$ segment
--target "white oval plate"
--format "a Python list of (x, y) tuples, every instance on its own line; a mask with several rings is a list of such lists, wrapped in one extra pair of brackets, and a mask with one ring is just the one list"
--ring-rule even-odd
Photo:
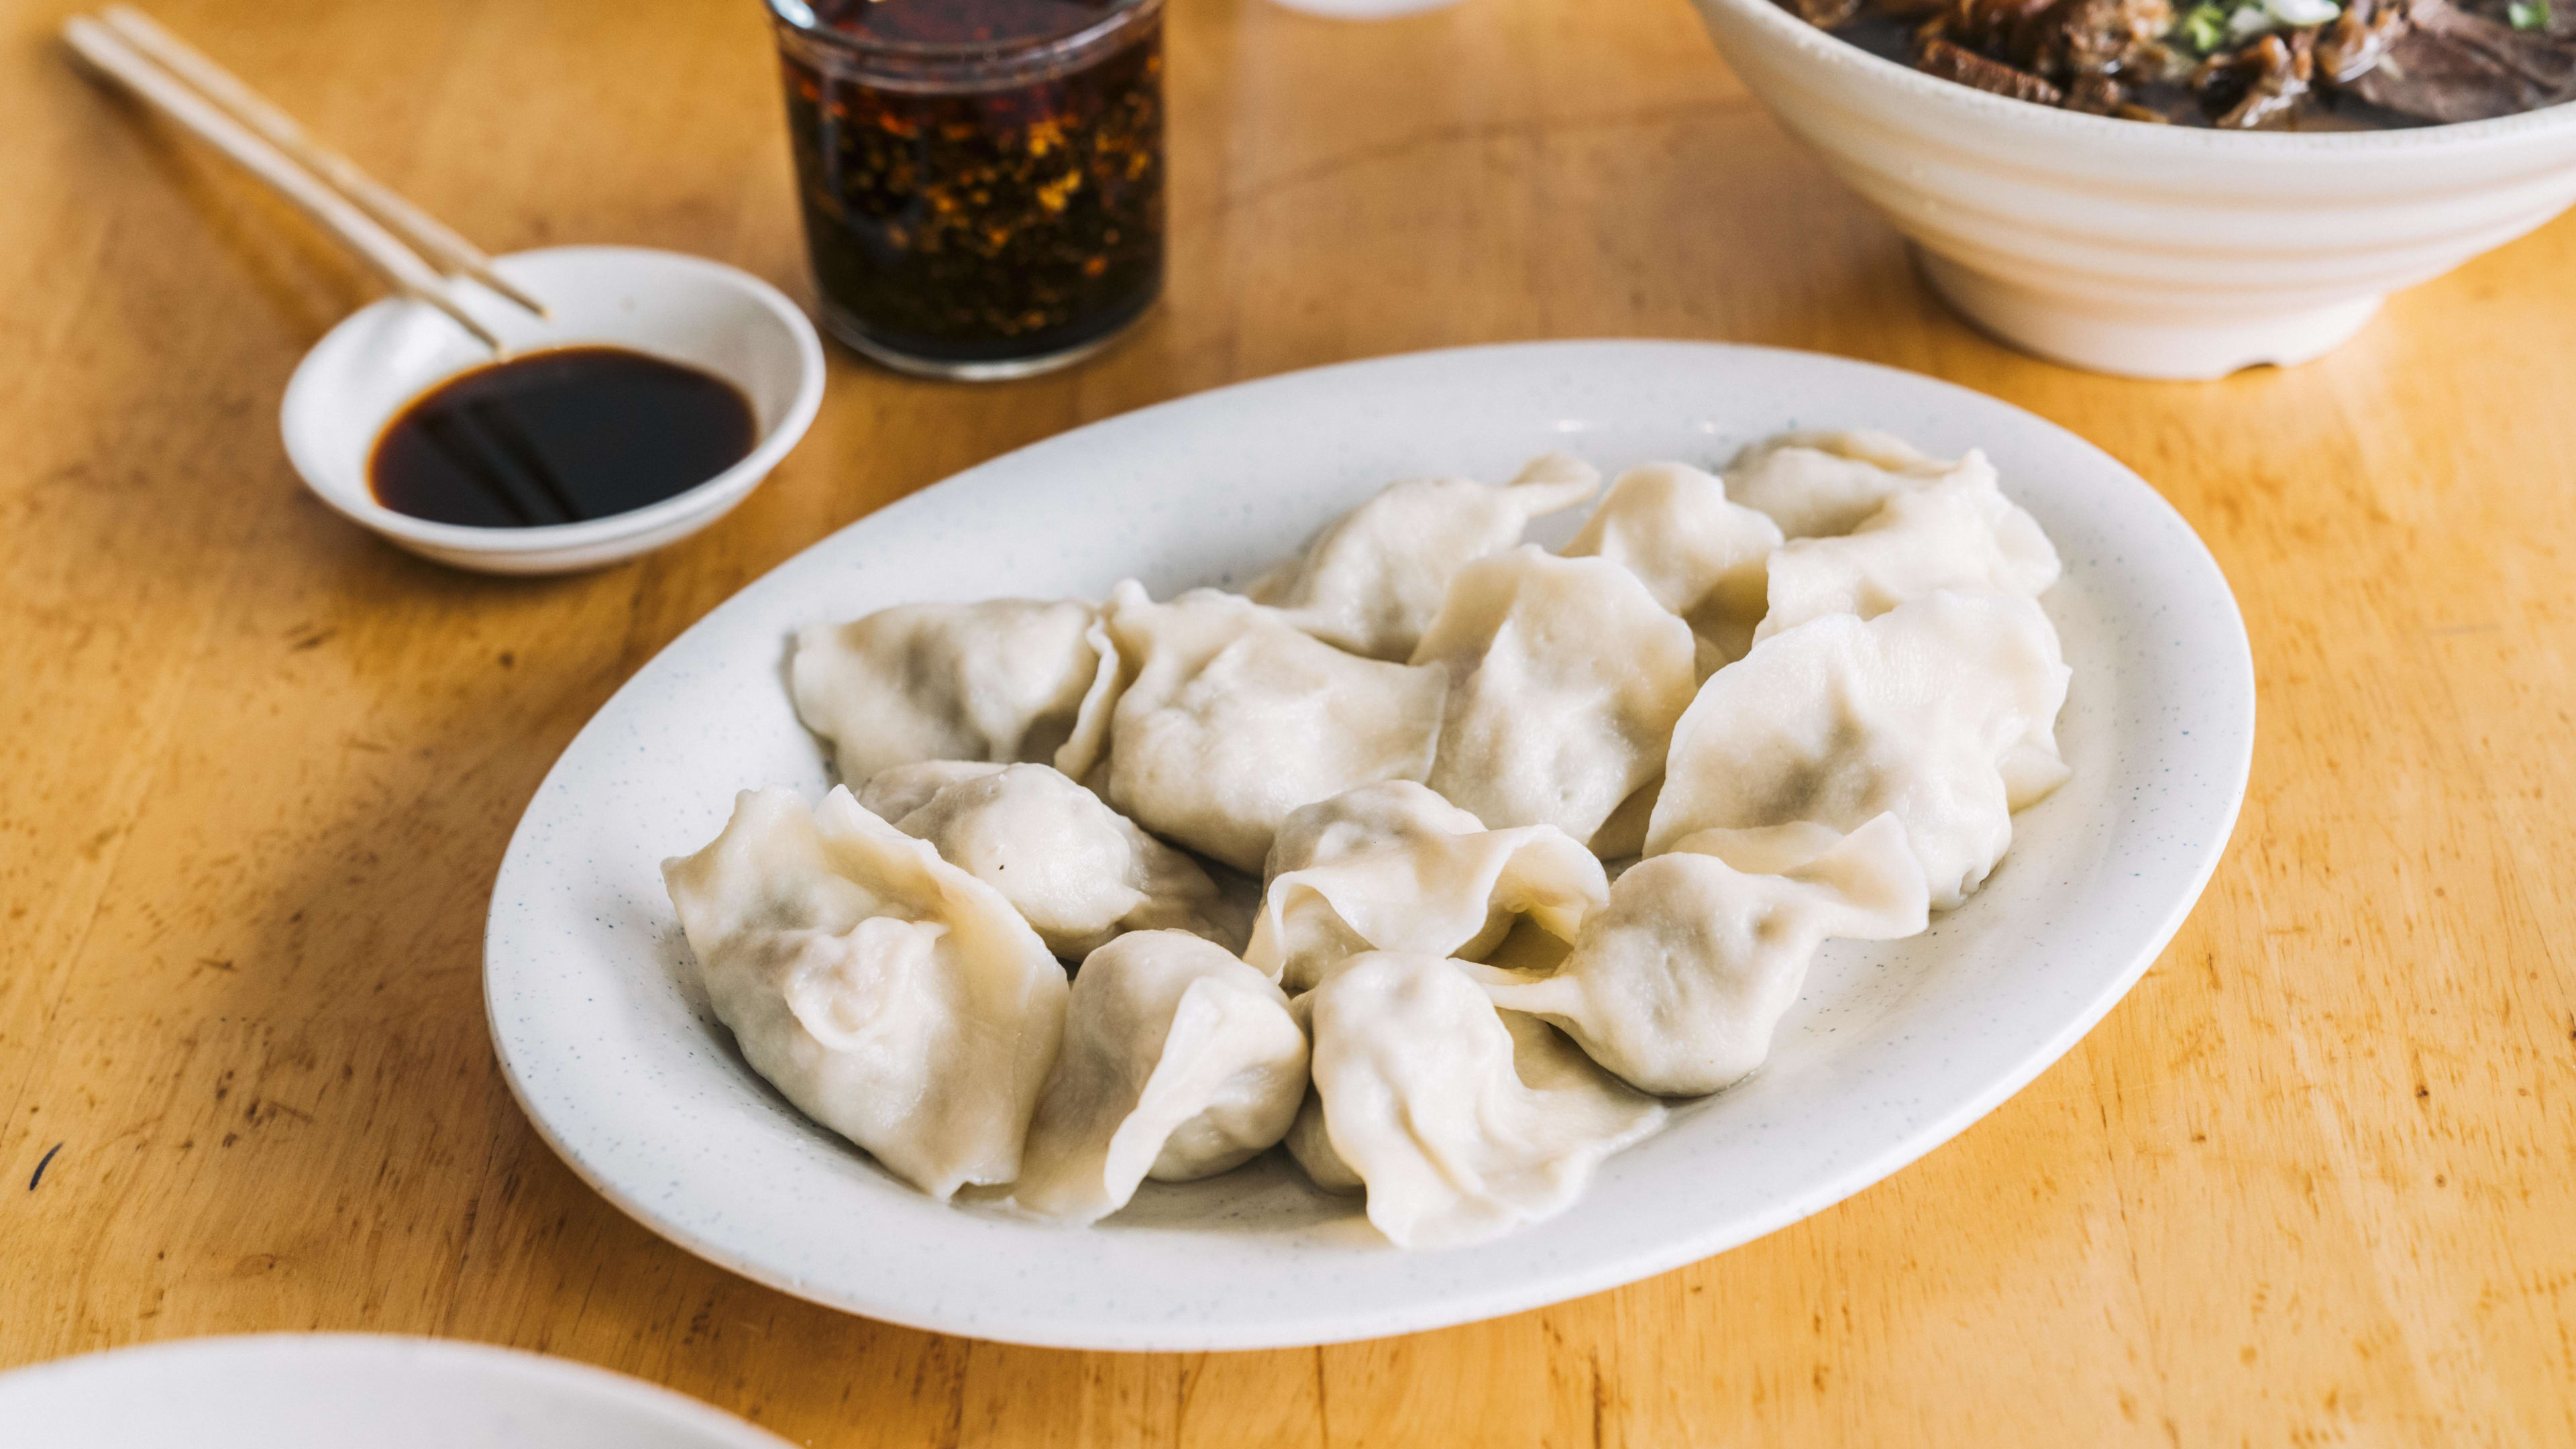
[[(1345, 364), (1226, 388), (1097, 423), (987, 463), (861, 519), (739, 592), (643, 668), (579, 734), (532, 800), (501, 868), (487, 932), (486, 1002), (506, 1076), (541, 1133), (587, 1182), (657, 1232), (717, 1264), (810, 1300), (916, 1327), (1022, 1343), (1104, 1349), (1250, 1348), (1354, 1340), (1497, 1316), (1641, 1279), (1769, 1233), (1873, 1184), (1964, 1128), (2065, 1052), (2134, 982), (2181, 923), (2220, 858), (2248, 778), (2255, 701), (2248, 642), (2226, 581), (2186, 523), (2133, 473), (2074, 435), (1996, 400), (1916, 375), (1819, 355), (1701, 343), (1575, 342), (1468, 348)], [(795, 718), (781, 679), (790, 630), (904, 601), (1101, 595), (1131, 574), (1160, 597), (1190, 584), (1242, 582), (1389, 479), (1428, 472), (1504, 479), (1537, 450), (1569, 447), (1609, 470), (1656, 458), (1722, 463), (1739, 444), (1792, 427), (1883, 427), (1944, 455), (1981, 445), (2066, 557), (2066, 577), (2047, 599), (2076, 675), (2060, 732), (2073, 782), (2020, 818), (2012, 854), (1980, 895), (1912, 941), (1829, 945), (1756, 1078), (1678, 1110), (1667, 1132), (1608, 1161), (1583, 1201), (1559, 1218), (1474, 1249), (1402, 1254), (1272, 1156), (1205, 1184), (1149, 1185), (1129, 1209), (1088, 1234), (929, 1201), (796, 1112), (748, 1070), (700, 995), (657, 866), (712, 839), (745, 786), (827, 787), (822, 751)]]
[(785, 1441), (676, 1392), (588, 1365), (478, 1344), (378, 1335), (274, 1334), (185, 1340), (91, 1354), (0, 1374), (0, 1420), (7, 1443), (113, 1449), (350, 1449), (785, 1449)]

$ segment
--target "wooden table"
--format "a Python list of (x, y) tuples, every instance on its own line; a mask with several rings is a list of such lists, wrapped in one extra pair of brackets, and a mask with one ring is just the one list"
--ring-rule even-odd
[[(1071, 375), (984, 389), (907, 382), (837, 354), (821, 423), (773, 481), (719, 527), (641, 562), (578, 578), (513, 583), (446, 572), (383, 547), (303, 494), (279, 451), (274, 408), (297, 355), (371, 288), (290, 213), (74, 74), (49, 38), (60, 2), (9, 4), (0, 64), (0, 574), (0, 1367), (160, 1337), (275, 1329), (375, 1329), (513, 1343), (645, 1375), (817, 1445), (2535, 1444), (2576, 1442), (2576, 944), (2576, 710), (2572, 220), (2411, 293), (2332, 359), (2202, 386), (2121, 383), (2027, 360), (1974, 335), (1924, 293), (1896, 236), (1821, 172), (1731, 80), (1680, 0), (1490, 0), (1379, 27), (1330, 26), (1247, 0), (1176, 0), (1171, 33), (1174, 265), (1167, 305), (1133, 342)], [(1016, 445), (1161, 398), (1309, 364), (1442, 344), (1596, 334), (1732, 339), (1823, 349), (1928, 371), (2002, 396), (2086, 434), (2153, 480), (2206, 537), (2243, 601), (2263, 690), (2254, 782), (2235, 845), (2194, 917), (2138, 989), (2061, 1064), (1951, 1145), (1850, 1202), (1725, 1256), (1596, 1298), (1468, 1328), (1321, 1350), (1231, 1355), (1080, 1355), (953, 1340), (842, 1316), (746, 1283), (663, 1243), (579, 1184), (522, 1119), (486, 1044), (477, 950), (491, 879), (521, 806), (582, 721), (673, 634), (765, 569), (868, 509)], [(387, 177), (498, 250), (566, 240), (633, 242), (720, 255), (807, 294), (770, 47), (754, 2), (166, 0), (159, 13)]]

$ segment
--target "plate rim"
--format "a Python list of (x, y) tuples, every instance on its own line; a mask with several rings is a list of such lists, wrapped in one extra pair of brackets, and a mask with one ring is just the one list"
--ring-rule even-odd
[(278, 1330), (201, 1335), (127, 1343), (19, 1365), (0, 1372), (0, 1409), (9, 1409), (13, 1394), (52, 1391), (58, 1383), (80, 1388), (80, 1380), (99, 1374), (151, 1372), (168, 1360), (248, 1357), (255, 1368), (266, 1353), (281, 1353), (306, 1360), (355, 1357), (374, 1367), (391, 1368), (427, 1360), (483, 1373), (534, 1379), (579, 1394), (636, 1408), (734, 1449), (781, 1449), (790, 1442), (763, 1427), (670, 1386), (591, 1362), (489, 1341), (422, 1334), (354, 1331), (303, 1332)]
[[(2216, 558), (2179, 510), (2135, 470), (2078, 433), (2017, 404), (1930, 374), (1815, 350), (1704, 340), (1606, 337), (1470, 344), (1350, 359), (1223, 384), (1084, 423), (979, 462), (852, 519), (747, 581), (666, 643), (618, 687), (571, 739), (531, 796), (498, 869), (486, 921), (484, 992), (487, 1025), (510, 1092), (542, 1140), (590, 1188), (655, 1235), (727, 1271), (817, 1305), (902, 1327), (1027, 1346), (1096, 1351), (1244, 1351), (1364, 1341), (1486, 1320), (1608, 1291), (1732, 1250), (1821, 1212), (1886, 1179), (1953, 1139), (2057, 1063), (2133, 989), (2195, 910), (2234, 839), (2250, 780), (2257, 735), (2257, 682), (2241, 605)], [(1214, 399), (1340, 374), (1507, 354), (1569, 354), (1602, 349), (1781, 359), (1865, 371), (2017, 414), (2025, 425), (2080, 449), (2136, 490), (2191, 546), (2181, 563), (2206, 575), (2227, 637), (2224, 665), (2233, 705), (2241, 706), (2241, 739), (2224, 760), (2222, 824), (2194, 846), (2188, 889), (2177, 893), (2152, 931), (2141, 931), (2131, 960), (2044, 1039), (2006, 1070), (1883, 1146), (1827, 1173), (1806, 1191), (1780, 1194), (1769, 1209), (1625, 1255), (1608, 1266), (1554, 1270), (1518, 1284), (1442, 1296), (1429, 1304), (1381, 1311), (1366, 1324), (1336, 1324), (1331, 1310), (1286, 1312), (1258, 1327), (1229, 1323), (1172, 1324), (1093, 1320), (1053, 1325), (1030, 1321), (962, 1326), (953, 1317), (841, 1292), (772, 1268), (725, 1243), (657, 1215), (646, 1201), (596, 1172), (534, 1105), (511, 1054), (495, 999), (494, 941), (503, 911), (501, 888), (521, 860), (538, 802), (624, 695), (691, 636), (778, 577), (860, 529), (933, 506), (938, 493), (991, 471), (1024, 466), (1029, 457), (1106, 426), (1128, 427)]]

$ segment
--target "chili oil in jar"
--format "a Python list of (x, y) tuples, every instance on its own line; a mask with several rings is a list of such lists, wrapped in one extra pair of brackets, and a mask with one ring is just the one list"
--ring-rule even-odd
[(1013, 378), (1072, 363), (1106, 345), (1146, 312), (1162, 288), (1164, 234), (1161, 0), (772, 0), (803, 214), (826, 327), (861, 352), (903, 371), (943, 377)]

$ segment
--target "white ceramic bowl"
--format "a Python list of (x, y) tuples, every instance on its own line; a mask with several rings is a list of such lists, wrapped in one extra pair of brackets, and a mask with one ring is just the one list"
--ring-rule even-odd
[(2238, 133), (2122, 121), (2017, 102), (1938, 79), (1869, 54), (1784, 12), (1771, 0), (1694, 0), (1720, 49), (1744, 84), (1841, 177), (1919, 245), (1928, 279), (1969, 318), (2018, 347), (2079, 367), (2128, 376), (2198, 380), (2259, 363), (2298, 364), (2328, 351), (2364, 326), (2385, 294), (2429, 279), (2544, 223), (2576, 201), (2576, 104), (2471, 124), (2352, 133)]
[(564, 345), (615, 344), (700, 368), (741, 388), (754, 410), (760, 441), (743, 461), (693, 489), (644, 508), (586, 522), (525, 528), (488, 528), (427, 521), (388, 509), (375, 500), (368, 485), (368, 460), (378, 434), (399, 409), (435, 383), (492, 359), (481, 346), (428, 304), (397, 297), (380, 300), (343, 320), (307, 354), (285, 389), (281, 420), (287, 454), (308, 486), (330, 507), (408, 550), (453, 566), (494, 573), (557, 573), (601, 566), (666, 544), (710, 524), (746, 497), (804, 433), (819, 406), (824, 378), (823, 352), (811, 323), (787, 297), (755, 276), (703, 258), (637, 247), (577, 246), (525, 251), (497, 260), (497, 270), (548, 304), (546, 320), (490, 297), (468, 304), (513, 352)]
[(785, 1441), (686, 1396), (633, 1378), (569, 1361), (478, 1344), (384, 1335), (279, 1333), (166, 1342), (85, 1355), (0, 1374), (0, 1444), (119, 1449), (507, 1449), (786, 1449)]

